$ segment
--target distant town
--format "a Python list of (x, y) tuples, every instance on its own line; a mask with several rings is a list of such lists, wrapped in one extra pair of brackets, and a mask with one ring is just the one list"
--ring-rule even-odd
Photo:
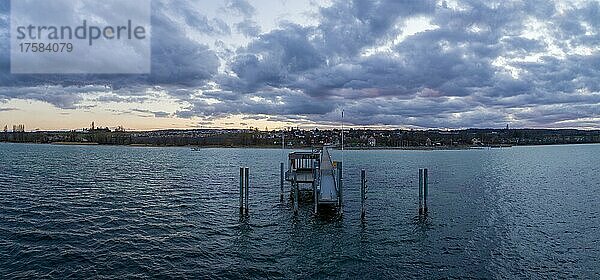
[[(341, 129), (318, 129), (306, 130), (291, 128), (283, 130), (233, 129), (208, 129), (141, 131), (127, 131), (121, 127), (111, 129), (104, 127), (96, 127), (93, 122), (89, 128), (70, 131), (37, 131), (27, 132), (24, 125), (14, 125), (10, 131), (7, 125), (0, 134), (0, 142), (54, 144), (113, 145), (154, 146), (236, 147), (274, 147), (301, 148), (316, 147), (330, 144), (341, 145)], [(522, 145), (538, 145), (600, 143), (600, 130), (552, 129), (512, 129), (508, 127), (501, 129), (423, 130), (389, 129), (362, 129), (350, 128), (344, 130), (344, 146), (349, 149), (382, 149), (386, 148), (409, 149), (456, 149), (480, 147), (504, 147)]]

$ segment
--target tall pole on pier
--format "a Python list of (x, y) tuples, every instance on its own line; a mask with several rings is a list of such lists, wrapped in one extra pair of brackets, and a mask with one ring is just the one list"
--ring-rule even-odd
[(344, 153), (344, 109), (342, 109), (342, 118), (341, 125), (342, 129), (341, 134), (341, 162), (339, 162), (339, 196), (340, 208), (340, 212), (343, 213), (343, 171)]
[(343, 156), (344, 146), (344, 111), (342, 108), (342, 113), (341, 118), (342, 116), (341, 125), (341, 143), (342, 159), (342, 163), (344, 160)]
[(285, 127), (283, 127), (282, 132), (282, 158), (285, 162)]
[(284, 191), (284, 164), (286, 160), (285, 153), (285, 125), (282, 129), (282, 153), (282, 161), (280, 164), (280, 200), (283, 201)]
[[(344, 111), (342, 108), (342, 120), (341, 125), (342, 129), (341, 130), (341, 154), (342, 152), (341, 158), (342, 160), (340, 161), (344, 162), (344, 128)], [(343, 174), (343, 170), (342, 168), (342, 172)]]

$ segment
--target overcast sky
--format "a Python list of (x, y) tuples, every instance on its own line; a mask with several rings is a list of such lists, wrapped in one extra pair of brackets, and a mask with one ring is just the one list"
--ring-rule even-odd
[(419, 128), (512, 127), (575, 128), (600, 128), (600, 4), (596, 1), (480, 1), (466, 0), (452, 1), (350, 0), (332, 1), (300, 0), (152, 1), (152, 73), (148, 75), (97, 76), (43, 75), (10, 75), (9, 8), (8, 0), (0, 0), (0, 126), (25, 123), (28, 129), (72, 129), (86, 126), (93, 120), (97, 125), (135, 129), (222, 127), (268, 127), (273, 129), (290, 125), (307, 127), (339, 125), (342, 108), (345, 112), (345, 123), (360, 126)]

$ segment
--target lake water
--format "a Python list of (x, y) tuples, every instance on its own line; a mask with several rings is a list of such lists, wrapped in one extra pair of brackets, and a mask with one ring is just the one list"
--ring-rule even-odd
[[(543, 146), (485, 150), (443, 151), (344, 151), (346, 205), (342, 218), (312, 216), (312, 204), (302, 205), (298, 217), (294, 217), (288, 198), (281, 204), (279, 197), (279, 164), (284, 156), (281, 150), (239, 149), (139, 148), (127, 147), (0, 144), (0, 278), (52, 278), (56, 279), (93, 278), (198, 278), (227, 279), (252, 278), (338, 278), (393, 279), (483, 278), (494, 279), (579, 278), (600, 279), (600, 145)], [(250, 217), (241, 220), (238, 209), (239, 165), (250, 166)], [(421, 166), (429, 168), (430, 185), (429, 214), (425, 220), (418, 217), (418, 170)], [(360, 168), (366, 168), (369, 182), (368, 210), (364, 224), (360, 220)], [(332, 157), (341, 159), (340, 151), (334, 151)]]

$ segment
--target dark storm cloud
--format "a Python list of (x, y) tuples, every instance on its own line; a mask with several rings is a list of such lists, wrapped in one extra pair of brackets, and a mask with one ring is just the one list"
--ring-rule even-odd
[(354, 1), (337, 1), (330, 7), (321, 9), (321, 22), (318, 27), (315, 35), (320, 37), (317, 43), (327, 55), (334, 58), (338, 56), (345, 57), (356, 55), (363, 47), (376, 43), (378, 40), (388, 38), (395, 33), (394, 23), (400, 18), (434, 12), (434, 1), (390, 0), (377, 1), (361, 0)]
[[(324, 99), (308, 98), (304, 93), (287, 90), (272, 89), (237, 97), (236, 101), (228, 100), (226, 95), (223, 92), (210, 96), (215, 98), (220, 102), (216, 103), (200, 99), (192, 102), (192, 106), (185, 110), (177, 111), (176, 116), (184, 118), (189, 118), (195, 116), (224, 116), (234, 114), (251, 114), (280, 115), (284, 116), (291, 115), (319, 115), (326, 114), (335, 109), (334, 103), (328, 102)], [(291, 107), (289, 104), (295, 104)], [(225, 98), (220, 97), (225, 96)]]
[(69, 109), (78, 109), (78, 103), (82, 101), (84, 92), (94, 92), (101, 89), (95, 86), (91, 86), (78, 88), (72, 87), (65, 88), (58, 86), (47, 86), (45, 87), (38, 86), (34, 87), (0, 87), (0, 101), (12, 99), (28, 99), (46, 102), (54, 105), (60, 108)]
[[(244, 93), (254, 93), (265, 87), (280, 87), (292, 89), (306, 94), (305, 104), (314, 105), (321, 102), (336, 102), (329, 112), (320, 112), (311, 119), (324, 121), (337, 119), (335, 111), (343, 107), (357, 115), (349, 121), (359, 124), (380, 124), (452, 127), (498, 125), (514, 117), (508, 109), (512, 107), (558, 104), (579, 112), (561, 116), (583, 117), (598, 117), (598, 111), (583, 110), (572, 103), (598, 104), (597, 95), (581, 94), (581, 90), (594, 93), (600, 91), (600, 60), (594, 55), (568, 55), (564, 58), (546, 57), (535, 63), (507, 61), (538, 53), (545, 53), (549, 46), (543, 37), (551, 35), (566, 41), (564, 51), (570, 53), (569, 45), (578, 44), (594, 48), (594, 41), (599, 34), (589, 35), (582, 41), (582, 23), (572, 22), (573, 17), (594, 27), (597, 21), (598, 5), (590, 4), (571, 10), (565, 14), (557, 13), (553, 2), (541, 1), (517, 1), (507, 2), (459, 1), (460, 9), (445, 8), (444, 4), (434, 7), (431, 2), (341, 1), (320, 11), (321, 23), (315, 27), (302, 27), (290, 24), (261, 36), (245, 48), (238, 50), (238, 55), (229, 64), (237, 77), (221, 77), (223, 86), (227, 89)], [(394, 27), (402, 18), (423, 15), (430, 18), (436, 28), (415, 34), (392, 46), (392, 51), (366, 56), (359, 55), (363, 50), (394, 39), (399, 33)], [(563, 37), (550, 34), (542, 34), (542, 40), (519, 36), (530, 27), (525, 24), (531, 19), (543, 22), (560, 23), (565, 30)], [(553, 125), (552, 118), (547, 118), (548, 122), (522, 120), (523, 124), (542, 125)], [(276, 109), (280, 113), (297, 104), (282, 103)], [(331, 100), (312, 100), (316, 97), (339, 97)], [(421, 94), (425, 91), (436, 94), (427, 96)], [(511, 67), (516, 69), (517, 73), (510, 73)], [(407, 99), (411, 102), (396, 102)]]
[[(0, 1), (0, 85), (8, 85), (10, 78), (6, 71), (10, 71), (10, 52), (9, 21), (9, 14), (10, 12), (9, 1)], [(2, 100), (1, 96), (0, 100)]]
[(156, 118), (166, 118), (171, 116), (171, 114), (167, 112), (161, 111), (155, 111), (139, 109), (132, 109), (131, 112), (138, 113), (139, 113), (144, 117), (150, 117), (152, 116)]
[[(262, 86), (275, 85), (294, 87), (294, 84), (302, 83), (302, 74), (311, 75), (310, 71), (323, 71), (327, 68), (328, 59), (333, 64), (353, 59), (361, 49), (374, 43), (379, 39), (386, 38), (396, 20), (403, 16), (410, 15), (416, 15), (433, 10), (433, 4), (429, 1), (382, 1), (378, 2), (366, 1), (340, 1), (330, 7), (321, 9), (321, 23), (316, 27), (305, 27), (288, 23), (284, 24), (280, 29), (264, 34), (244, 48), (238, 50), (238, 55), (230, 63), (232, 69), (240, 79), (239, 82), (227, 76), (223, 83), (227, 88), (244, 92), (256, 90)], [(318, 93), (321, 89), (316, 89), (313, 93)], [(325, 81), (325, 86), (331, 82)]]
[(261, 33), (261, 29), (259, 25), (254, 21), (249, 19), (245, 19), (245, 20), (235, 25), (237, 31), (243, 34), (248, 37), (255, 37), (259, 34)]
[[(163, 86), (168, 95), (191, 105), (175, 113), (180, 118), (202, 117), (203, 121), (238, 114), (266, 116), (268, 120), (333, 124), (339, 120), (342, 107), (346, 112), (346, 121), (358, 125), (402, 125), (418, 127), (498, 127), (510, 122), (515, 126), (598, 126), (600, 102), (600, 57), (597, 47), (600, 43), (600, 5), (596, 2), (569, 5), (561, 11), (553, 1), (486, 1), (464, 0), (451, 3), (428, 1), (367, 0), (337, 1), (318, 11), (315, 24), (307, 26), (284, 22), (275, 30), (263, 33), (252, 17), (257, 15), (255, 8), (245, 0), (225, 1), (224, 10), (244, 18), (232, 27), (253, 40), (235, 50), (218, 41), (215, 50), (191, 39), (185, 30), (189, 29), (211, 36), (230, 34), (231, 28), (222, 20), (201, 14), (188, 2), (154, 2), (152, 76), (86, 76), (82, 77), (48, 76), (12, 76), (0, 71), (0, 81), (9, 87), (0, 89), (0, 99), (27, 98), (42, 100), (60, 107), (75, 107), (81, 95), (52, 90), (46, 95), (35, 89), (38, 85), (110, 84), (118, 90), (133, 86)], [(428, 21), (432, 27), (413, 34), (406, 34), (415, 18)], [(8, 69), (7, 51), (0, 53), (0, 68)], [(8, 36), (2, 27), (7, 24), (5, 17), (0, 19), (0, 36)], [(25, 87), (32, 90), (12, 90), (10, 86)], [(5, 43), (0, 45), (0, 49), (7, 50)], [(195, 90), (203, 91), (202, 95), (195, 94)]]
[(277, 86), (283, 86), (292, 82), (297, 79), (296, 74), (319, 66), (325, 62), (325, 58), (307, 38), (311, 32), (311, 28), (307, 28), (293, 24), (287, 24), (286, 29), (280, 30), (276, 30), (267, 34), (261, 35), (259, 40), (255, 40), (246, 47), (238, 50), (238, 55), (228, 64), (237, 75), (237, 79), (229, 77), (225, 77), (220, 81), (224, 88), (230, 90), (245, 92), (253, 91), (264, 86), (272, 85)]
[[(157, 85), (194, 87), (203, 84), (217, 74), (219, 63), (218, 55), (206, 45), (196, 42), (188, 37), (185, 30), (187, 26), (192, 25), (201, 32), (211, 35), (229, 33), (229, 27), (220, 19), (208, 20), (205, 16), (193, 11), (192, 2), (181, 1), (174, 5), (161, 1), (152, 1), (152, 33), (151, 74), (146, 75), (10, 75), (9, 52), (8, 23), (5, 16), (0, 21), (0, 86), (16, 88), (0, 90), (0, 101), (12, 98), (24, 98), (44, 101), (61, 108), (74, 108), (74, 104), (82, 100), (81, 94), (86, 92), (86, 86), (95, 85), (108, 85), (114, 89), (148, 87)], [(0, 12), (3, 16), (8, 15), (10, 8), (5, 0), (0, 5)], [(45, 89), (49, 84), (55, 91), (49, 92)], [(22, 88), (29, 88), (32, 92), (24, 92)]]
[(255, 13), (256, 11), (254, 7), (248, 1), (244, 0), (226, 0), (225, 3), (225, 9), (229, 11), (233, 12), (248, 18), (248, 17), (252, 17)]
[[(168, 11), (169, 5), (163, 2), (155, 2), (153, 6), (152, 25), (153, 23), (152, 38), (152, 73), (148, 78), (147, 82), (154, 84), (197, 86), (216, 75), (219, 65), (219, 61), (217, 55), (207, 45), (201, 44), (190, 39), (186, 34), (183, 27), (176, 21), (160, 11)], [(178, 5), (184, 5), (183, 2)]]
[[(202, 14), (196, 9), (188, 5), (182, 4), (184, 5), (176, 5), (172, 6), (175, 13), (176, 17), (181, 17), (187, 25), (191, 27), (204, 34), (211, 35), (229, 35), (231, 32), (230, 26), (221, 19), (217, 18), (209, 19), (206, 15)], [(163, 9), (167, 10), (170, 8), (162, 2), (156, 2), (153, 6), (157, 9)], [(158, 23), (160, 26), (161, 22)]]
[(148, 98), (144, 97), (122, 97), (118, 95), (114, 94), (110, 95), (104, 95), (99, 97), (93, 100), (95, 101), (103, 103), (107, 103), (111, 102), (118, 103), (141, 103), (145, 102)]

